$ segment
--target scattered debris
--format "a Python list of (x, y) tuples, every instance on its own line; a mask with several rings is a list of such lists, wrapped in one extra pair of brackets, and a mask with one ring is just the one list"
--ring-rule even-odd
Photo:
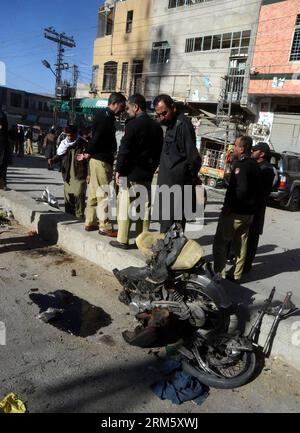
[(25, 278), (27, 277), (27, 274), (26, 273), (22, 273), (21, 272), (20, 277)]
[(18, 398), (16, 394), (12, 393), (10, 393), (0, 401), (0, 409), (5, 413), (25, 413), (27, 410), (25, 404), (19, 399)]
[(207, 397), (208, 395), (209, 388), (201, 383), (197, 378), (190, 375), (183, 371), (182, 368), (181, 362), (175, 359), (169, 358), (163, 364), (161, 371), (165, 378), (159, 382), (151, 385), (151, 390), (162, 400), (170, 400), (175, 404), (179, 405), (187, 401), (192, 401), (199, 405), (201, 405)]
[(53, 194), (51, 194), (48, 187), (45, 187), (44, 192), (43, 190), (42, 197), (40, 198), (35, 198), (36, 201), (45, 203), (55, 208), (60, 209), (58, 202), (58, 201)]
[(38, 314), (37, 317), (39, 319), (46, 323), (47, 323), (51, 320), (57, 317), (58, 314), (62, 314), (64, 311), (64, 309), (50, 308), (47, 309), (47, 310), (43, 312)]
[(38, 235), (38, 232), (35, 230), (30, 230), (27, 232), (28, 236), (29, 236), (33, 237)]
[[(102, 308), (95, 306), (65, 290), (58, 290), (47, 294), (35, 293), (30, 293), (29, 298), (40, 307), (40, 312), (36, 317), (47, 323), (71, 335), (83, 337), (87, 337), (95, 334), (102, 328), (109, 325), (112, 321), (111, 316), (106, 313)], [(105, 344), (116, 344), (106, 340)]]
[(32, 292), (36, 292), (40, 290), (37, 288), (31, 288), (30, 291)]
[(11, 210), (5, 211), (7, 210), (0, 209), (0, 226), (2, 226), (2, 228), (9, 228), (7, 227), (3, 227), (6, 225), (10, 225), (14, 218), (13, 214)]
[(71, 272), (71, 276), (77, 276), (76, 270), (74, 269), (72, 269)]

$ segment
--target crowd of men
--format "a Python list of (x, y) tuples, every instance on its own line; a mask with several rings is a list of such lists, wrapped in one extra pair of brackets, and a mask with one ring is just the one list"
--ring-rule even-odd
[[(148, 114), (146, 100), (141, 94), (135, 94), (126, 99), (122, 93), (115, 92), (110, 95), (107, 108), (99, 111), (95, 118), (91, 133), (78, 133), (76, 126), (68, 126), (57, 140), (54, 129), (49, 132), (44, 139), (45, 155), (50, 170), (59, 162), (64, 182), (65, 211), (80, 219), (85, 219), (85, 231), (97, 230), (100, 235), (111, 237), (110, 245), (115, 248), (130, 249), (129, 238), (132, 221), (129, 210), (141, 187), (147, 192), (147, 197), (144, 201), (142, 216), (136, 220), (136, 235), (149, 229), (150, 216), (151, 188), (154, 176), (158, 169), (157, 186), (179, 187), (180, 194), (169, 195), (169, 202), (159, 201), (158, 221), (161, 233), (166, 233), (174, 222), (179, 222), (185, 227), (186, 218), (184, 206), (185, 200), (185, 187), (190, 185), (193, 190), (199, 183), (199, 173), (201, 161), (196, 145), (195, 129), (190, 120), (179, 108), (170, 96), (164, 94), (157, 96), (153, 102), (156, 119)], [(268, 161), (270, 150), (266, 143), (260, 143), (252, 148), (252, 138), (243, 135), (236, 140), (231, 175), (213, 244), (214, 268), (216, 273), (238, 283), (244, 273), (250, 271), (263, 227), (267, 199), (272, 187), (274, 176), (273, 166)], [(115, 190), (118, 194), (117, 203), (117, 214), (118, 230), (114, 230), (113, 225), (107, 213), (98, 210), (107, 210), (108, 202), (108, 192), (104, 189), (114, 181)], [(127, 109), (128, 118), (125, 125), (125, 131), (117, 153), (115, 118)], [(234, 264), (228, 274), (224, 273), (229, 249), (234, 250)], [(7, 127), (0, 119), (0, 142), (2, 150)], [(0, 161), (1, 167), (9, 164), (4, 155)], [(6, 182), (1, 168), (0, 177), (3, 186)], [(167, 218), (162, 210), (168, 206)]]

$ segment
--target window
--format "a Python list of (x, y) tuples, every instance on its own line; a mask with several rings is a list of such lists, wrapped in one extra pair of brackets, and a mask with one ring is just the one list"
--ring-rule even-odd
[(244, 47), (249, 47), (250, 43), (250, 38), (251, 32), (249, 31), (243, 31), (242, 34), (241, 46)]
[(203, 38), (201, 37), (197, 37), (196, 39), (195, 37), (194, 50), (195, 51), (201, 51), (202, 49), (202, 44)]
[(167, 41), (163, 41), (161, 42), (156, 42), (152, 44), (151, 63), (154, 64), (159, 64), (166, 63), (169, 61), (170, 57), (170, 52), (171, 50), (168, 42)]
[(295, 32), (294, 35), (291, 52), (290, 57), (290, 61), (300, 61), (300, 14), (298, 15), (297, 15)]
[(213, 39), (212, 49), (220, 49), (221, 45), (221, 35), (215, 35), (214, 34)]
[(232, 36), (232, 42), (231, 47), (239, 47), (240, 45), (241, 32), (234, 32)]
[(190, 39), (186, 39), (185, 53), (186, 52), (190, 52), (194, 51), (194, 46), (195, 38), (188, 38)]
[(114, 11), (114, 7), (110, 6), (106, 7), (102, 6), (103, 7), (99, 10), (98, 17), (98, 21), (97, 36), (98, 38), (103, 37), (108, 35), (112, 35), (114, 21), (113, 23)]
[(106, 24), (105, 33), (106, 37), (108, 35), (112, 35), (113, 27), (113, 20), (108, 17), (107, 16)]
[(205, 3), (213, 0), (169, 0), (168, 8), (173, 8), (182, 6), (187, 5), (192, 5), (196, 4)]
[(230, 48), (231, 44), (231, 38), (232, 34), (230, 33), (225, 33), (227, 34), (223, 34), (222, 43), (222, 49), (226, 49)]
[(300, 160), (297, 158), (288, 158), (288, 171), (294, 172), (298, 172), (300, 168)]
[(250, 44), (251, 30), (246, 31), (212, 35), (202, 37), (190, 38), (186, 39), (185, 51), (186, 53), (196, 51), (205, 51), (225, 49), (231, 49), (231, 55), (247, 56), (248, 50)]
[(122, 69), (121, 82), (121, 86), (120, 90), (124, 92), (126, 92), (127, 87), (128, 71), (128, 64), (127, 62), (122, 64)]
[(21, 107), (22, 103), (22, 98), (21, 94), (12, 92), (10, 95), (10, 105), (13, 107)]
[(103, 89), (105, 91), (115, 91), (116, 87), (117, 77), (117, 63), (115, 62), (106, 62), (104, 65)]
[(133, 14), (133, 10), (129, 11), (127, 13), (126, 30), (126, 33), (130, 33), (132, 30)]
[(29, 108), (29, 101), (30, 100), (26, 99), (24, 101), (24, 108), (27, 109)]
[(131, 89), (131, 93), (139, 93), (143, 94), (143, 85), (142, 81), (143, 73), (143, 60), (133, 60), (132, 67), (132, 76)]
[(48, 103), (46, 102), (44, 102), (43, 107), (43, 111), (48, 112), (49, 110)]
[(204, 38), (203, 47), (203, 51), (211, 50), (212, 40), (212, 36), (207, 36), (205, 37)]
[(39, 101), (38, 104), (38, 109), (39, 111), (43, 111), (43, 102)]

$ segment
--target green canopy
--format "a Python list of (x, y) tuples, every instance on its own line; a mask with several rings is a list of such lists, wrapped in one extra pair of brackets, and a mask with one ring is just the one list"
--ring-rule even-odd
[[(75, 102), (75, 110), (77, 114), (86, 114), (90, 115), (94, 114), (96, 110), (107, 107), (108, 100), (106, 99), (82, 98), (84, 99), (76, 99)], [(71, 102), (69, 101), (56, 101), (56, 106), (58, 110), (58, 111), (65, 112), (70, 112), (71, 108)]]

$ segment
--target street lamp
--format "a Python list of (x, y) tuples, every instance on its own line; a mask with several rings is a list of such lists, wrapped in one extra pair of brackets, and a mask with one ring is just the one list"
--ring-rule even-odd
[(41, 61), (44, 66), (48, 69), (50, 69), (54, 76), (57, 77), (56, 73), (55, 73), (51, 67), (50, 63), (46, 60), (45, 59)]
[[(55, 99), (55, 104), (53, 107), (53, 121), (55, 130), (56, 130), (57, 124), (57, 112), (56, 101)], [(45, 59), (40, 61), (43, 63), (42, 64), (48, 69), (52, 72), (56, 79), (57, 81), (57, 75), (53, 70), (49, 62)], [(56, 85), (55, 94), (55, 98), (57, 95), (57, 87)]]

